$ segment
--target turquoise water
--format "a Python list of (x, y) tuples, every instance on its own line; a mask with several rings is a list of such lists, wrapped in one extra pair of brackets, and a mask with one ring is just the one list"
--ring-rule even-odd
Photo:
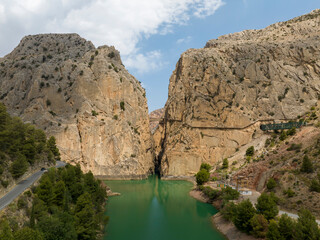
[(106, 214), (110, 217), (106, 230), (104, 240), (129, 240), (186, 240), (207, 239), (216, 240), (225, 239), (218, 231), (213, 228), (210, 217), (218, 211), (210, 205), (198, 201), (189, 196), (189, 192), (192, 187), (191, 183), (184, 181), (162, 181), (154, 176), (146, 180), (128, 181), (107, 181), (107, 185), (111, 187), (112, 191), (121, 193), (121, 196), (110, 197), (108, 201)]

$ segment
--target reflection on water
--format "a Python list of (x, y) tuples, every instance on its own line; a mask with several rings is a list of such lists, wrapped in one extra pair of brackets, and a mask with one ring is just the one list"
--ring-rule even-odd
[(191, 183), (183, 181), (162, 181), (154, 176), (146, 180), (130, 181), (108, 181), (107, 183), (113, 191), (121, 193), (121, 196), (111, 197), (108, 201), (107, 211), (106, 214), (111, 217), (107, 227), (107, 232), (104, 239), (109, 240), (125, 240), (129, 239), (136, 240), (148, 240), (155, 239), (177, 240), (181, 239), (185, 240), (202, 238), (215, 239), (225, 239), (211, 226), (210, 217), (217, 212), (211, 205), (202, 203), (190, 197), (188, 193), (192, 186)]

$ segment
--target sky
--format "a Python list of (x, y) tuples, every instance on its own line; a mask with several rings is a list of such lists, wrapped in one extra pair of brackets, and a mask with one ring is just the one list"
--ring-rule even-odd
[(120, 52), (122, 60), (128, 71), (140, 81), (145, 89), (150, 112), (164, 106), (167, 99), (169, 79), (181, 54), (189, 48), (202, 48), (208, 40), (213, 39), (225, 34), (237, 32), (247, 29), (260, 29), (279, 21), (284, 21), (309, 12), (320, 7), (320, 0), (170, 0), (0, 0), (0, 58), (11, 52), (25, 35), (44, 33), (77, 33), (82, 37), (93, 42), (96, 47), (103, 45), (115, 46)]

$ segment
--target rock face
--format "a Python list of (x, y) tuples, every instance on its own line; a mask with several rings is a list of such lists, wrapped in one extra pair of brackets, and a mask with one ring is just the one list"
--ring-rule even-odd
[(96, 49), (91, 42), (87, 41), (76, 34), (45, 34), (24, 37), (15, 50), (0, 60), (0, 100), (7, 106), (10, 113), (21, 117), (24, 121), (33, 123), (45, 130), (48, 134), (56, 137), (62, 160), (72, 163), (79, 163), (84, 171), (92, 170), (93, 174), (111, 178), (138, 178), (146, 176), (154, 171), (153, 155), (153, 142), (150, 134), (147, 103), (144, 90), (136, 79), (127, 72), (121, 61), (119, 53), (114, 47), (103, 46)]
[(150, 113), (149, 114), (150, 127), (151, 133), (154, 133), (158, 126), (159, 124), (159, 120), (160, 122), (163, 118), (164, 114), (164, 108), (159, 109), (155, 110)]
[(177, 176), (192, 175), (199, 170), (199, 166), (203, 162), (214, 164), (233, 154), (239, 147), (250, 142), (255, 137), (263, 133), (259, 130), (260, 122), (296, 119), (316, 103), (320, 92), (320, 10), (315, 10), (309, 14), (284, 22), (275, 24), (261, 30), (250, 30), (222, 36), (217, 39), (209, 41), (203, 49), (191, 49), (182, 54), (170, 79), (168, 99), (165, 108), (164, 120), (154, 134), (158, 163), (162, 176)]

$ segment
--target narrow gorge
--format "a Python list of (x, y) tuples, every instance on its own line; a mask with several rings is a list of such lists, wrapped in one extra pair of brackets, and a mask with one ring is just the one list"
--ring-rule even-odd
[(153, 117), (151, 130), (145, 91), (137, 79), (128, 73), (121, 61), (119, 52), (113, 47), (103, 46), (95, 48), (93, 44), (76, 34), (43, 34), (24, 37), (19, 44), (11, 53), (0, 59), (0, 101), (6, 105), (10, 113), (45, 130), (47, 134), (55, 136), (63, 161), (74, 164), (79, 163), (85, 172), (91, 171), (96, 176), (111, 179), (140, 179), (157, 172), (164, 177), (190, 177), (196, 173), (203, 162), (213, 165), (221, 163), (223, 159), (231, 156), (240, 148), (263, 134), (259, 127), (261, 123), (297, 119), (318, 101), (320, 93), (319, 31), (320, 19), (320, 11), (316, 10), (310, 13), (285, 22), (277, 23), (261, 30), (251, 30), (225, 35), (209, 41), (203, 49), (190, 49), (182, 54), (170, 79), (168, 99), (163, 111)]

